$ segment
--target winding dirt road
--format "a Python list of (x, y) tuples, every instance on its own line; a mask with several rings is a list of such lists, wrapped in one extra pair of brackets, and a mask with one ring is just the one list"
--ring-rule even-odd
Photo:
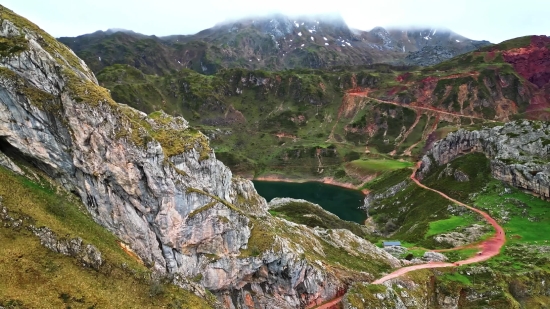
[(489, 122), (494, 122), (494, 121), (470, 115), (465, 115), (446, 111), (442, 110), (432, 107), (419, 106), (410, 104), (405, 104), (396, 102), (388, 101), (383, 100), (371, 97), (368, 96), (368, 92), (351, 92), (347, 95), (361, 97), (377, 102), (394, 105), (418, 111), (423, 111), (436, 113), (450, 116), (460, 118), (464, 118), (481, 120)]
[[(420, 166), (421, 162), (418, 162), (410, 177), (418, 186), (436, 193), (452, 202), (478, 213), (487, 221), (492, 225), (495, 230), (495, 234), (493, 236), (477, 245), (469, 245), (446, 250), (444, 251), (457, 250), (467, 247), (471, 248), (474, 247), (480, 248), (480, 254), (467, 259), (452, 263), (442, 262), (431, 262), (424, 264), (414, 265), (402, 268), (399, 269), (379, 279), (375, 280), (372, 284), (381, 284), (388, 280), (396, 278), (407, 273), (415, 270), (451, 267), (481, 262), (489, 259), (499, 254), (501, 249), (505, 242), (505, 233), (503, 228), (491, 217), (485, 212), (458, 201), (441, 192), (426, 186), (419, 182), (415, 176), (417, 171)], [(343, 295), (314, 308), (317, 309), (328, 309), (335, 308), (336, 305), (341, 302)]]
[(399, 269), (373, 282), (372, 284), (380, 284), (386, 281), (400, 276), (414, 270), (434, 268), (451, 267), (475, 263), (487, 260), (499, 254), (501, 249), (505, 242), (505, 233), (503, 228), (491, 217), (485, 212), (465, 204), (452, 198), (441, 192), (426, 186), (419, 182), (415, 177), (417, 169), (420, 167), (421, 162), (418, 162), (410, 177), (417, 185), (427, 190), (432, 191), (453, 202), (459, 205), (467, 208), (480, 214), (487, 221), (492, 225), (495, 230), (495, 235), (477, 245), (480, 249), (480, 254), (470, 258), (453, 263), (439, 262), (435, 262), (424, 264), (410, 266)]

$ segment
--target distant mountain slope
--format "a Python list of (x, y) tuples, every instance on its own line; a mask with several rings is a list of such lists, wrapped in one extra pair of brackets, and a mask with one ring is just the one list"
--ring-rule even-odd
[(193, 35), (175, 35), (166, 37), (146, 36), (126, 30), (115, 30), (101, 31), (72, 38), (68, 37), (59, 38), (89, 64), (93, 71), (97, 72), (103, 68), (115, 64), (129, 64), (148, 74), (163, 74), (185, 68), (191, 69), (201, 73), (212, 74), (222, 68), (240, 68), (277, 70), (295, 68), (326, 68), (336, 66), (351, 66), (385, 62), (397, 64), (420, 65), (435, 64), (430, 53), (414, 53), (425, 49), (443, 51), (435, 59), (441, 61), (490, 44), (486, 41), (473, 41), (448, 30), (428, 29), (406, 30), (402, 29), (388, 30), (378, 27), (370, 31), (351, 30), (341, 17), (328, 15), (312, 17), (291, 18), (283, 15), (275, 15), (270, 17), (250, 18), (221, 24)]
[(550, 38), (545, 36), (527, 36), (506, 41), (500, 44), (482, 48), (477, 51), (462, 55), (440, 64), (417, 71), (411, 71), (398, 77), (395, 83), (390, 83), (369, 91), (369, 96), (388, 101), (404, 103), (420, 107), (434, 108), (439, 110), (492, 120), (506, 121), (518, 117), (546, 120), (550, 117), (548, 110), (550, 106)]
[(243, 174), (280, 172), (318, 177), (362, 178), (357, 167), (350, 163), (360, 155), (367, 156), (386, 154), (407, 157), (420, 155), (427, 145), (458, 127), (493, 121), (506, 121), (518, 118), (532, 118), (545, 119), (550, 100), (548, 89), (548, 75), (546, 37), (529, 36), (508, 41), (459, 56), (434, 66), (423, 68), (397, 67), (384, 64), (365, 66), (334, 68), (327, 70), (298, 69), (275, 72), (240, 69), (225, 69), (209, 76), (186, 70), (162, 76), (147, 75), (130, 66), (117, 65), (106, 68), (96, 75), (100, 83), (111, 90), (114, 99), (150, 113), (162, 109), (168, 113), (182, 115), (209, 134), (219, 157), (237, 173)]

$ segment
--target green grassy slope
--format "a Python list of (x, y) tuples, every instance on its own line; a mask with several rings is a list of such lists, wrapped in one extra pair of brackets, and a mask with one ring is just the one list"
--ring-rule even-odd
[[(308, 178), (335, 176), (344, 180), (353, 180), (345, 171), (344, 163), (359, 159), (365, 150), (360, 144), (362, 139), (347, 131), (346, 125), (365, 114), (352, 106), (357, 116), (338, 119), (345, 89), (353, 87), (375, 85), (386, 79), (394, 79), (396, 75), (387, 64), (360, 69), (355, 72), (336, 70), (332, 72), (315, 70), (293, 70), (274, 73), (263, 71), (250, 71), (239, 69), (223, 70), (214, 75), (207, 76), (188, 70), (162, 76), (147, 75), (132, 67), (123, 65), (116, 65), (103, 69), (97, 76), (100, 84), (110, 89), (115, 101), (128, 104), (149, 113), (162, 109), (168, 113), (183, 116), (210, 136), (218, 157), (238, 174), (285, 174)], [(369, 117), (382, 117), (395, 124), (409, 126), (414, 122), (415, 116), (410, 110), (381, 107)], [(381, 135), (373, 138), (373, 144), (380, 145), (382, 151), (393, 150), (393, 145), (386, 146)], [(349, 166), (353, 168), (359, 167), (359, 174), (377, 173), (383, 167), (363, 169), (358, 166)], [(395, 139), (402, 129), (391, 129), (387, 134)], [(387, 159), (386, 163), (393, 162), (391, 157), (369, 156), (364, 158)], [(384, 115), (398, 110), (397, 119)]]
[(0, 305), (9, 308), (58, 308), (62, 307), (81, 308), (190, 308), (209, 308), (208, 303), (191, 293), (166, 283), (152, 280), (148, 269), (135, 257), (126, 253), (119, 245), (117, 238), (93, 221), (85, 211), (84, 206), (73, 196), (66, 193), (41, 176), (39, 181), (18, 176), (0, 167), (0, 195), (4, 206), (11, 217), (22, 218), (25, 224), (31, 224), (37, 227), (46, 226), (61, 237), (69, 239), (79, 237), (87, 244), (95, 245), (102, 254), (105, 263), (98, 271), (84, 267), (74, 258), (55, 253), (41, 245), (39, 239), (26, 228), (14, 228), (4, 225), (0, 227)]

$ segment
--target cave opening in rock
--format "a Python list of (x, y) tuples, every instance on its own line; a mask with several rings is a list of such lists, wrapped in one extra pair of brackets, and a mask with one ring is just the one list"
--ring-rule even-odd
[(7, 157), (9, 157), (12, 161), (20, 163), (20, 162), (27, 161), (25, 157), (27, 156), (23, 154), (23, 153), (9, 143), (7, 139), (7, 136), (0, 136), (0, 152), (4, 153)]
[(0, 151), (13, 161), (13, 162), (17, 164), (39, 169), (47, 174), (48, 176), (53, 177), (55, 173), (52, 167), (24, 153), (10, 143), (7, 136), (0, 136)]

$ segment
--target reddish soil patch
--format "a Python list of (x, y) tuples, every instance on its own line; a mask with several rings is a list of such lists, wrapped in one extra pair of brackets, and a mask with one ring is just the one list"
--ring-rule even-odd
[(142, 265), (144, 265), (144, 264), (140, 257), (127, 245), (119, 241), (117, 241), (118, 244), (123, 251), (128, 255), (134, 259)]
[(408, 72), (407, 73), (400, 75), (395, 79), (400, 82), (407, 81), (412, 75), (412, 73)]
[(517, 72), (539, 88), (541, 88), (550, 82), (550, 50), (548, 46), (550, 45), (550, 38), (543, 36), (533, 36), (531, 40), (531, 45), (527, 47), (509, 50), (502, 53), (504, 60), (512, 65)]
[(517, 72), (528, 81), (532, 83), (527, 91), (531, 93), (530, 105), (527, 110), (527, 117), (535, 119), (547, 120), (550, 116), (547, 111), (550, 106), (550, 38), (545, 36), (532, 36), (530, 45), (526, 47), (509, 50), (502, 53), (504, 60), (512, 65)]

